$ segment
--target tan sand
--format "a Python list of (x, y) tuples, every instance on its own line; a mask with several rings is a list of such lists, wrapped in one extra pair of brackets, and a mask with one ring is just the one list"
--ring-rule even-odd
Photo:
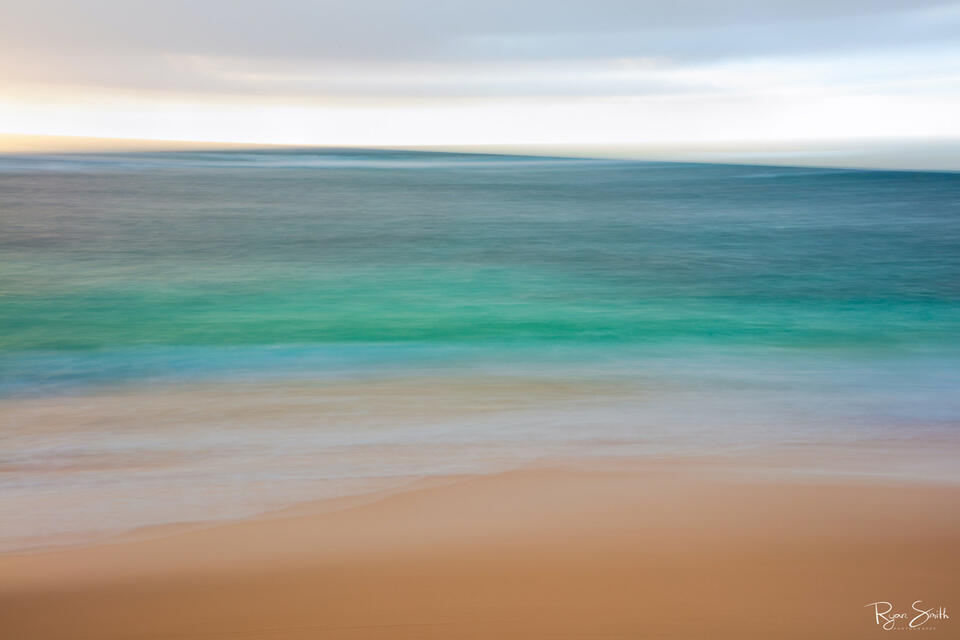
[[(867, 603), (891, 600), (897, 610), (908, 610), (915, 599), (951, 612), (960, 604), (960, 492), (957, 487), (733, 472), (708, 463), (647, 463), (625, 471), (541, 469), (431, 482), (402, 493), (300, 509), (284, 515), (185, 531), (152, 531), (145, 537), (98, 546), (0, 557), (0, 636), (3, 640), (150, 638), (175, 639), (246, 638), (252, 639), (669, 638), (884, 638)], [(960, 637), (960, 619), (930, 621), (919, 637)]]

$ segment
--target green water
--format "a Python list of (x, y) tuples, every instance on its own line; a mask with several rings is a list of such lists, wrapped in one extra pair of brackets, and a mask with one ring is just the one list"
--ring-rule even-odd
[(790, 357), (833, 359), (838, 369), (851, 359), (882, 357), (925, 379), (942, 379), (956, 362), (960, 314), (960, 175), (948, 174), (524, 159), (458, 155), (347, 151), (150, 154), (4, 159), (0, 165), (0, 248), (3, 256), (0, 347), (3, 389), (15, 395), (150, 378), (219, 377), (254, 360), (265, 375), (296, 368), (298, 375), (324, 375), (381, 360), (393, 367), (456, 356), (453, 368), (465, 368), (464, 351), (503, 364), (549, 362), (561, 348), (567, 371), (623, 355), (644, 369), (643, 349), (661, 350), (708, 365), (714, 353), (737, 353), (789, 369)]

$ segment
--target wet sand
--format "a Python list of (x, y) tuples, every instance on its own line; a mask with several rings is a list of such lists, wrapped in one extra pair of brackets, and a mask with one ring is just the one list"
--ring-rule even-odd
[[(0, 638), (20, 640), (146, 638), (356, 639), (563, 638), (885, 638), (866, 604), (885, 599), (904, 611), (916, 600), (952, 611), (960, 600), (960, 513), (957, 486), (835, 476), (779, 473), (748, 468), (695, 460), (635, 462), (613, 472), (576, 465), (426, 481), (400, 492), (307, 505), (268, 517), (198, 528), (149, 529), (106, 544), (0, 557)], [(955, 637), (960, 621), (947, 618), (925, 625), (931, 637)]]

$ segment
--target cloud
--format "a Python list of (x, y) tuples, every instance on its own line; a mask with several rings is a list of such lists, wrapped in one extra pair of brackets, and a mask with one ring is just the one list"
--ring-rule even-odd
[[(582, 86), (611, 95), (684, 87), (664, 85), (660, 70), (756, 57), (947, 46), (960, 40), (960, 3), (931, 0), (671, 0), (524, 0), (272, 0), (145, 1), (141, 0), (0, 0), (0, 22), (5, 28), (0, 44), (0, 75), (7, 84), (84, 85), (145, 90), (348, 95), (539, 95), (577, 93)], [(610, 81), (622, 60), (644, 60), (652, 74), (644, 79)]]

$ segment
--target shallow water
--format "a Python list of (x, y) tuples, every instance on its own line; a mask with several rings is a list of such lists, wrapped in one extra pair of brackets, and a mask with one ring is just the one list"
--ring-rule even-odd
[(395, 152), (325, 150), (0, 157), (0, 410), (7, 418), (0, 437), (0, 492), (18, 515), (7, 519), (7, 540), (56, 539), (70, 532), (113, 531), (143, 524), (235, 516), (423, 474), (490, 470), (546, 456), (703, 452), (775, 444), (956, 438), (960, 401), (960, 174), (622, 162)]

